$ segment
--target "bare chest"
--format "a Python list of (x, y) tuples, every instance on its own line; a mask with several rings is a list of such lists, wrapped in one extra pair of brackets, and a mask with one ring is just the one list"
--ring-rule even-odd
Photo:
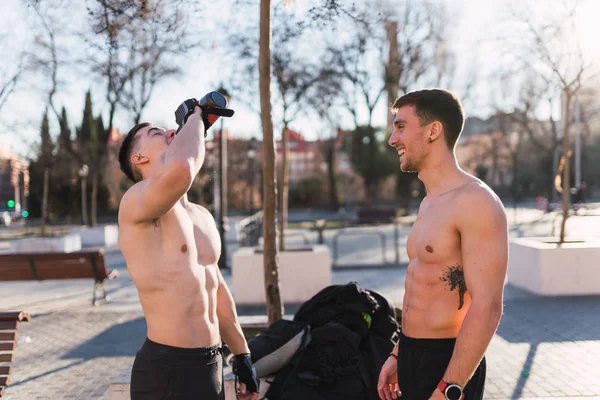
[(158, 223), (163, 243), (167, 246), (170, 253), (190, 256), (196, 258), (197, 262), (202, 265), (209, 265), (216, 264), (220, 256), (221, 246), (219, 234), (211, 214), (206, 210), (198, 206), (192, 205), (188, 208), (180, 207), (176, 207), (161, 219)]
[(421, 262), (427, 264), (441, 264), (445, 265), (460, 261), (460, 235), (455, 225), (454, 216), (450, 207), (434, 203), (434, 204), (422, 208), (412, 229), (407, 240), (407, 252), (411, 261), (417, 259)]

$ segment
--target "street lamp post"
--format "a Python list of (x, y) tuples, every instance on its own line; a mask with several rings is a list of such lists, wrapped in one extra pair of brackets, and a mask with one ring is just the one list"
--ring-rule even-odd
[(575, 94), (575, 131), (576, 135), (575, 146), (575, 187), (579, 191), (581, 188), (581, 128), (580, 126), (581, 114), (579, 96), (579, 90), (577, 90)]
[(256, 151), (252, 148), (247, 152), (247, 156), (249, 163), (249, 172), (250, 174), (249, 179), (250, 195), (248, 196), (249, 200), (249, 208), (250, 214), (254, 214), (254, 160), (256, 155)]
[(82, 203), (82, 221), (83, 225), (87, 226), (88, 222), (87, 215), (87, 199), (86, 186), (87, 177), (89, 173), (89, 167), (85, 164), (78, 170), (78, 174), (81, 179)]

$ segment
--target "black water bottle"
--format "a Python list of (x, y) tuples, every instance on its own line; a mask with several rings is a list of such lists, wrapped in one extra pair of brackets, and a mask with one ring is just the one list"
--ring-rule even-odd
[(205, 137), (208, 130), (221, 116), (226, 117), (232, 117), (235, 111), (227, 108), (227, 99), (220, 93), (216, 91), (212, 91), (203, 96), (199, 101), (194, 98), (186, 100), (179, 106), (175, 112), (175, 118), (178, 126), (177, 133), (181, 129), (186, 122), (188, 118), (194, 111), (195, 106), (199, 106), (202, 110), (203, 114), (203, 120), (205, 127)]

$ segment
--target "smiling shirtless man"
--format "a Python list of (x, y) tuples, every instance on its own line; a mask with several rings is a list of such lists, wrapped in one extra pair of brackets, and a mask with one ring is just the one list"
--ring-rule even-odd
[(391, 109), (395, 113), (394, 128), (388, 143), (399, 153), (401, 171), (417, 172), (427, 191), (407, 241), (407, 250), (410, 261), (407, 271), (402, 312), (401, 337), (381, 370), (378, 385), (379, 397), (383, 399), (433, 400), (482, 399), (486, 373), (485, 352), (498, 326), (503, 311), (503, 292), (508, 256), (508, 238), (506, 217), (502, 202), (487, 185), (459, 168), (454, 152), (454, 148), (463, 128), (464, 116), (460, 101), (450, 92), (436, 89), (411, 92), (397, 99)]
[(147, 339), (136, 356), (132, 370), (131, 387), (131, 400), (148, 399), (224, 399), (220, 344), (223, 338), (234, 355), (234, 368), (241, 383), (238, 394), (240, 399), (257, 399), (258, 384), (255, 371), (250, 361), (249, 350), (238, 321), (232, 297), (217, 266), (221, 245), (214, 219), (206, 209), (188, 201), (187, 193), (203, 163), (205, 155), (205, 131), (200, 108), (196, 108), (180, 132), (154, 127), (147, 123), (136, 125), (124, 139), (119, 156), (121, 169), (135, 183), (122, 198), (119, 211), (119, 245), (137, 289), (147, 324)]

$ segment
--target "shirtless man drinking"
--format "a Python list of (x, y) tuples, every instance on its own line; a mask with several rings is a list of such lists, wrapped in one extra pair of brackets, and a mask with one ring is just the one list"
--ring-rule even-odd
[(147, 339), (136, 356), (132, 370), (131, 387), (131, 400), (146, 399), (224, 399), (220, 344), (222, 338), (234, 354), (234, 369), (241, 383), (238, 393), (239, 398), (255, 400), (258, 396), (258, 383), (255, 371), (250, 361), (249, 350), (238, 321), (233, 299), (217, 266), (221, 247), (219, 235), (213, 218), (206, 209), (188, 201), (187, 192), (203, 163), (205, 155), (205, 131), (200, 108), (196, 108), (180, 132), (154, 127), (147, 123), (136, 125), (124, 139), (119, 156), (121, 169), (135, 183), (122, 198), (119, 211), (119, 245), (137, 289), (147, 324)]
[(416, 172), (425, 186), (427, 195), (422, 202), (407, 242), (407, 250), (410, 261), (407, 271), (402, 312), (402, 332), (399, 340), (381, 370), (378, 385), (380, 399), (437, 400), (482, 399), (486, 373), (485, 352), (498, 326), (503, 311), (503, 292), (508, 256), (508, 237), (506, 216), (502, 203), (492, 190), (481, 181), (460, 169), (453, 151), (463, 128), (464, 116), (461, 103), (452, 93), (444, 90), (422, 90), (409, 93), (396, 100), (391, 110), (395, 113), (394, 128), (388, 143), (399, 153), (401, 171)]

